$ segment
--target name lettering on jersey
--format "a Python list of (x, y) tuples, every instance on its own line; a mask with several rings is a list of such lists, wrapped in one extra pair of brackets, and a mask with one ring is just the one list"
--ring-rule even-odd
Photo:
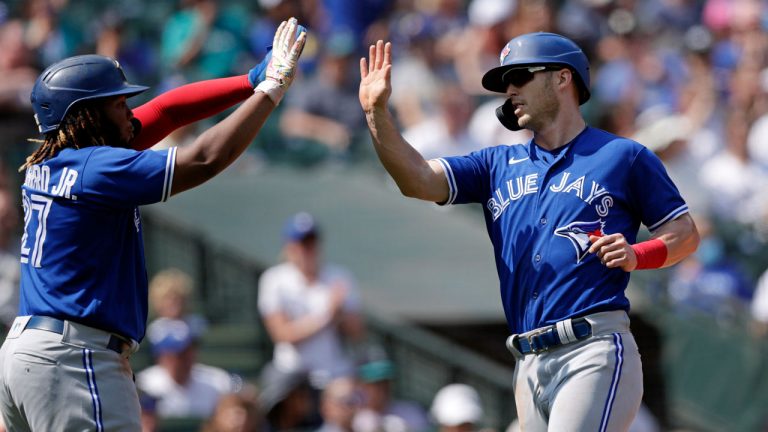
[(33, 165), (27, 168), (25, 176), (24, 185), (31, 189), (46, 193), (50, 192), (51, 194), (69, 199), (76, 200), (77, 196), (71, 193), (72, 186), (76, 183), (79, 173), (73, 169), (65, 167), (60, 175), (58, 183), (51, 188), (50, 185), (51, 176), (49, 167), (45, 165)]
[(50, 174), (50, 170), (49, 166), (33, 165), (27, 168), (25, 176), (24, 185), (29, 188), (47, 193), (49, 188)]
[(495, 190), (495, 199), (493, 196), (487, 203), (487, 207), (492, 214), (495, 221), (509, 205), (511, 201), (516, 201), (524, 196), (538, 192), (539, 189), (537, 184), (538, 174), (534, 173), (525, 176), (521, 176), (506, 182), (506, 195), (503, 194), (501, 188)]
[(60, 176), (59, 182), (51, 191), (52, 194), (66, 198), (76, 200), (76, 196), (71, 194), (71, 188), (75, 183), (79, 173), (75, 170), (65, 167)]
[[(549, 186), (548, 190), (555, 193), (566, 193), (574, 195), (589, 205), (593, 205), (599, 217), (606, 217), (614, 202), (608, 191), (595, 181), (590, 181), (584, 176), (573, 179), (570, 172), (563, 172), (561, 177), (557, 179)], [(486, 205), (492, 215), (494, 222), (505, 211), (511, 202), (519, 200), (525, 196), (539, 191), (538, 174), (534, 173), (514, 178), (506, 181), (504, 186), (496, 189)]]

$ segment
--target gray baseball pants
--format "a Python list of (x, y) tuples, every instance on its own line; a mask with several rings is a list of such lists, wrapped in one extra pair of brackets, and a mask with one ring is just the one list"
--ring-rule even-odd
[(110, 333), (75, 323), (66, 322), (63, 334), (37, 329), (17, 330), (25, 326), (21, 323), (26, 317), (18, 317), (0, 350), (0, 408), (7, 430), (14, 431), (57, 432), (62, 431), (124, 431), (141, 432), (139, 399), (128, 359), (129, 351), (123, 355), (106, 348)]
[[(585, 317), (592, 327), (592, 335), (583, 340), (555, 347), (540, 353), (523, 355), (513, 352), (517, 358), (514, 379), (515, 401), (522, 432), (544, 432), (627, 431), (640, 407), (643, 391), (642, 368), (640, 356), (635, 340), (630, 332), (628, 315), (623, 311), (611, 311), (593, 314)], [(524, 338), (534, 331), (518, 336)]]

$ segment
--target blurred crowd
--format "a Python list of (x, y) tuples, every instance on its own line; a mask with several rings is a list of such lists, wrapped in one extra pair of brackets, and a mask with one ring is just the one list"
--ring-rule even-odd
[[(499, 53), (508, 39), (530, 31), (558, 31), (581, 44), (591, 62), (592, 99), (582, 108), (590, 124), (644, 143), (661, 158), (692, 209), (704, 238), (696, 254), (671, 270), (653, 295), (664, 297), (680, 313), (707, 313), (726, 323), (750, 315), (755, 335), (768, 335), (768, 2), (759, 0), (259, 0), (255, 2), (200, 0), (110, 2), (106, 0), (0, 0), (0, 153), (2, 173), (0, 189), (0, 317), (6, 324), (15, 315), (19, 213), (17, 169), (36, 144), (27, 141), (36, 134), (28, 93), (43, 67), (73, 54), (96, 53), (117, 57), (132, 82), (153, 86), (141, 101), (187, 82), (243, 74), (264, 56), (278, 22), (292, 15), (308, 27), (311, 35), (301, 61), (301, 76), (253, 144), (244, 163), (253, 168), (266, 164), (295, 164), (303, 167), (337, 163), (373, 169), (369, 139), (357, 98), (358, 60), (371, 42), (380, 39), (393, 41), (393, 108), (407, 140), (426, 157), (462, 154), (488, 146), (519, 143), (531, 138), (526, 131), (508, 132), (495, 118), (494, 111), (504, 100), (481, 89), (480, 77), (498, 63)], [(352, 356), (332, 371), (319, 364), (305, 376), (284, 376), (286, 365), (318, 350), (333, 358), (339, 353), (341, 338), (364, 339), (364, 324), (358, 321), (359, 300), (348, 275), (339, 278), (322, 298), (312, 300), (301, 293), (310, 286), (297, 287), (294, 299), (262, 296), (259, 307), (276, 345), (275, 363), (265, 370), (259, 393), (220, 370), (194, 362), (194, 348), (207, 327), (202, 317), (187, 316), (177, 300), (188, 295), (190, 280), (173, 271), (157, 284), (167, 287), (152, 300), (159, 318), (148, 331), (157, 365), (136, 375), (150, 414), (188, 410), (212, 415), (208, 430), (226, 430), (225, 422), (265, 421), (269, 429), (282, 430), (286, 412), (307, 410), (307, 403), (287, 396), (303, 388), (312, 408), (301, 426), (348, 430), (351, 413), (362, 410), (361, 393), (365, 388), (360, 356)], [(326, 276), (321, 270), (302, 267), (313, 248), (296, 228), (287, 238), (285, 257), (295, 268), (276, 269), (260, 290), (307, 271)], [(203, 122), (179, 129), (159, 145), (185, 145), (208, 125)], [(325, 333), (320, 347), (302, 347), (296, 341), (331, 322), (345, 324), (335, 333)], [(193, 397), (189, 401), (173, 383), (191, 379), (220, 398)], [(320, 315), (324, 321), (309, 319), (290, 328), (289, 318)], [(376, 376), (392, 376), (383, 355)], [(174, 388), (171, 400), (156, 396)], [(361, 430), (372, 425), (363, 415)], [(457, 392), (474, 397), (467, 389)]]

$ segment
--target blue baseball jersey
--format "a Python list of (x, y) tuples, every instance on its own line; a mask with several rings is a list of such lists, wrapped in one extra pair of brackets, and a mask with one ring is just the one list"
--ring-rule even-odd
[(53, 158), (27, 168), (22, 191), (25, 224), (21, 247), (21, 270), (20, 315), (43, 315), (74, 321), (140, 341), (144, 336), (147, 317), (148, 286), (143, 247), (141, 221), (138, 206), (164, 201), (170, 196), (175, 163), (176, 147), (160, 151), (141, 151), (103, 146), (80, 149), (65, 149)]
[(610, 269), (604, 266), (596, 255), (588, 253), (590, 235), (622, 233), (630, 243), (635, 243), (641, 222), (651, 231), (687, 212), (688, 207), (658, 158), (641, 144), (595, 128), (588, 127), (568, 144), (552, 152), (542, 149), (531, 140), (526, 144), (491, 147), (463, 156), (437, 159), (443, 166), (449, 185), (449, 198), (445, 204), (479, 203), (483, 205), (486, 226), (494, 249), (503, 305), (510, 331), (521, 333), (566, 319), (600, 311), (629, 309), (629, 303), (624, 293), (630, 274), (618, 268)]

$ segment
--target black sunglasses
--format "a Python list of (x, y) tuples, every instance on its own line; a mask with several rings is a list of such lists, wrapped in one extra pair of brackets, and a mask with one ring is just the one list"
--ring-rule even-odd
[(531, 81), (532, 81), (536, 72), (561, 70), (564, 67), (548, 66), (534, 66), (532, 67), (526, 67), (510, 69), (502, 75), (502, 82), (508, 85), (512, 85), (518, 88), (522, 87)]

